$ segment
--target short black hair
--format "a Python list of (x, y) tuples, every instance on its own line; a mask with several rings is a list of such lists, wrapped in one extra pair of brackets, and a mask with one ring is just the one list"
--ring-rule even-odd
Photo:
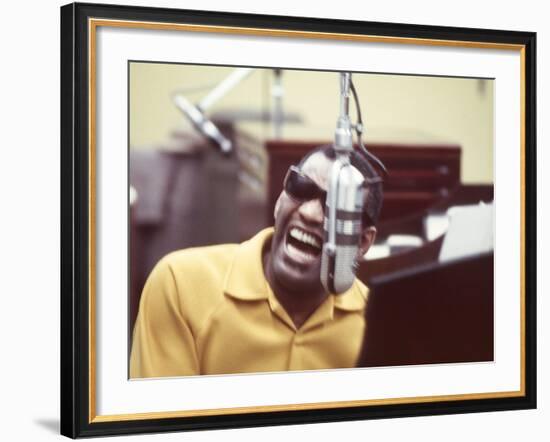
[[(383, 184), (380, 182), (370, 183), (367, 186), (367, 192), (364, 210), (366, 221), (365, 227), (376, 225), (379, 219), (383, 201)], [(366, 155), (362, 151), (355, 149), (352, 153), (350, 159), (351, 164), (360, 172), (367, 181), (380, 176), (368, 160)], [(301, 160), (298, 166), (301, 167), (309, 157), (319, 152), (323, 153), (326, 157), (332, 160), (336, 159), (336, 152), (333, 145), (327, 144), (318, 147), (307, 153)]]

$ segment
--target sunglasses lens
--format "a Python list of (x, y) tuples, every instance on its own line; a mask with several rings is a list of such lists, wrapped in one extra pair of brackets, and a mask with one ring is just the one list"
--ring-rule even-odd
[(325, 192), (319, 188), (315, 182), (292, 167), (288, 173), (286, 178), (284, 187), (286, 192), (292, 197), (298, 200), (302, 201), (313, 200), (311, 199), (321, 198), (324, 204)]

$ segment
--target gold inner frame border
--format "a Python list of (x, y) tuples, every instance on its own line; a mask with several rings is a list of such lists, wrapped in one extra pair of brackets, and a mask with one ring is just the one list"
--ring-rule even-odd
[[(483, 42), (384, 36), (314, 32), (256, 28), (153, 22), (88, 18), (88, 42), (89, 146), (89, 229), (88, 233), (89, 249), (89, 362), (89, 410), (88, 417), (89, 423), (111, 422), (169, 418), (227, 415), (254, 413), (357, 407), (451, 401), (475, 400), (520, 397), (525, 396), (525, 332), (526, 328), (525, 319), (526, 308), (525, 303), (525, 175), (526, 122), (525, 118), (526, 98), (525, 45)], [(95, 297), (96, 291), (95, 277), (96, 273), (96, 131), (96, 36), (98, 27), (107, 27), (211, 33), (279, 37), (283, 37), (399, 44), (490, 49), (518, 51), (520, 55), (520, 107), (520, 168), (520, 206), (521, 212), (520, 247), (520, 390), (513, 391), (379, 399), (240, 407), (105, 415), (96, 415), (96, 301)]]

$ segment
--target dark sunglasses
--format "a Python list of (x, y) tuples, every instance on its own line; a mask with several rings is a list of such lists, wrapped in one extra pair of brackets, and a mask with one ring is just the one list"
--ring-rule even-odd
[[(284, 191), (293, 199), (300, 202), (310, 201), (315, 199), (319, 199), (325, 210), (327, 192), (321, 188), (309, 177), (302, 172), (298, 167), (293, 165), (288, 170), (284, 180)], [(363, 225), (373, 225), (369, 215), (364, 212), (363, 215)], [(367, 184), (371, 184), (376, 182), (380, 182), (382, 180), (377, 177), (367, 181)]]
[(296, 166), (290, 166), (285, 177), (284, 184), (284, 189), (289, 196), (297, 201), (304, 202), (316, 199), (319, 199), (324, 206), (326, 199), (327, 192), (321, 188), (310, 178), (306, 175)]

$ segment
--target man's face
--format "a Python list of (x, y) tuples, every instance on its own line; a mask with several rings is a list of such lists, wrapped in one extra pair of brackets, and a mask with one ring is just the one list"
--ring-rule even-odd
[[(278, 284), (290, 292), (310, 293), (324, 291), (320, 278), (321, 258), (323, 241), (324, 202), (317, 199), (306, 201), (298, 201), (283, 191), (278, 198), (275, 208), (275, 230), (271, 246), (270, 267), (268, 271), (269, 278), (274, 278)], [(321, 152), (316, 152), (309, 157), (301, 167), (302, 173), (311, 179), (323, 190), (327, 191), (330, 172), (334, 161), (328, 158)], [(376, 227), (364, 227), (360, 237), (357, 260), (361, 260), (373, 243), (376, 235)]]
[[(275, 209), (275, 230), (271, 247), (271, 274), (281, 286), (290, 291), (297, 292), (309, 292), (322, 290), (320, 279), (321, 255), (323, 240), (324, 201), (318, 199), (302, 202), (296, 200), (283, 191), (278, 198)], [(329, 159), (321, 152), (317, 152), (309, 157), (301, 167), (302, 173), (310, 178), (321, 188), (326, 190), (328, 185), (328, 178), (333, 161)]]

